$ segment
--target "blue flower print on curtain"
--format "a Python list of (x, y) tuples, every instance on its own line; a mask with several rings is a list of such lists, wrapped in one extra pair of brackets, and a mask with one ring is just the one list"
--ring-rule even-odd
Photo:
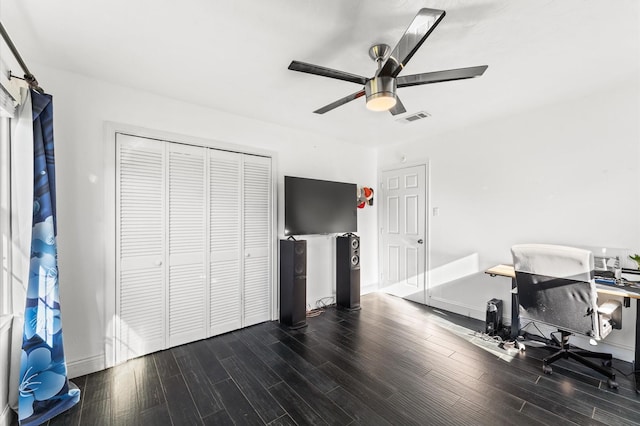
[(53, 112), (51, 96), (32, 92), (34, 147), (34, 195), (31, 255), (24, 324), (19, 391), (19, 417), (20, 425), (39, 425), (70, 408), (80, 400), (80, 391), (68, 381), (63, 346), (58, 285), (57, 251), (56, 240), (57, 230), (56, 221), (55, 174), (53, 136)]

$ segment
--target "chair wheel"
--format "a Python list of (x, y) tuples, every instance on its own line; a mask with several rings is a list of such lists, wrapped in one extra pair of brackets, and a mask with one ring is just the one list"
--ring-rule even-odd
[(552, 374), (552, 368), (550, 366), (544, 365), (543, 364), (542, 370), (544, 374)]
[(603, 362), (602, 360), (602, 365), (606, 367), (612, 367), (612, 361), (610, 360), (604, 360)]
[(607, 382), (608, 387), (612, 389), (617, 389), (619, 385), (618, 384), (615, 380), (611, 379), (608, 379)]

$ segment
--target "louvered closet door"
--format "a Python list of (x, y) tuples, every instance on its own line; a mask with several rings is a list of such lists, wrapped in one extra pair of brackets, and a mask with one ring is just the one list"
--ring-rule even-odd
[(119, 134), (116, 136), (117, 152), (116, 170), (117, 176), (117, 234), (119, 239), (118, 250), (116, 302), (118, 344), (116, 346), (118, 360), (124, 360), (163, 349), (165, 345), (165, 284), (164, 263), (165, 259), (164, 158), (164, 143), (157, 141)]
[(168, 234), (169, 256), (168, 291), (169, 346), (175, 346), (207, 337), (207, 312), (208, 312), (205, 264), (206, 212), (206, 201), (205, 148), (168, 143), (168, 173), (169, 219)]
[(240, 154), (210, 149), (209, 154), (209, 189), (210, 199), (209, 203), (210, 253), (210, 336), (216, 335), (242, 328), (242, 259), (241, 246), (242, 176), (241, 172), (242, 158)]
[(260, 323), (271, 319), (270, 311), (271, 264), (270, 252), (271, 232), (271, 158), (243, 155), (244, 162), (243, 173), (243, 190), (244, 268), (244, 326)]
[(117, 135), (117, 146), (118, 276), (116, 304), (118, 352), (115, 357), (119, 361), (234, 330), (271, 319), (271, 244), (271, 210), (272, 200), (271, 159), (131, 136)]

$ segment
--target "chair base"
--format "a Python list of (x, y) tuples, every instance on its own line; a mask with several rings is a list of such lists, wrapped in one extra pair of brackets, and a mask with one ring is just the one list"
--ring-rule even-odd
[[(602, 374), (608, 378), (607, 385), (611, 388), (617, 388), (618, 384), (615, 380), (615, 374), (611, 369), (613, 354), (593, 352), (573, 347), (568, 343), (568, 339), (571, 333), (560, 330), (562, 340), (558, 340), (552, 333), (551, 338), (557, 346), (549, 346), (550, 349), (558, 349), (555, 353), (550, 356), (543, 359), (543, 372), (551, 375), (552, 369), (549, 365), (560, 359), (572, 359)], [(602, 360), (601, 365), (587, 358), (594, 358)]]

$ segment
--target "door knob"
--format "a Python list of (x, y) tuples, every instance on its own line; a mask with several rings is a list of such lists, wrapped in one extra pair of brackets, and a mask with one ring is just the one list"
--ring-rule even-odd
[(423, 244), (424, 243), (423, 239), (420, 239), (416, 242), (419, 244)]

